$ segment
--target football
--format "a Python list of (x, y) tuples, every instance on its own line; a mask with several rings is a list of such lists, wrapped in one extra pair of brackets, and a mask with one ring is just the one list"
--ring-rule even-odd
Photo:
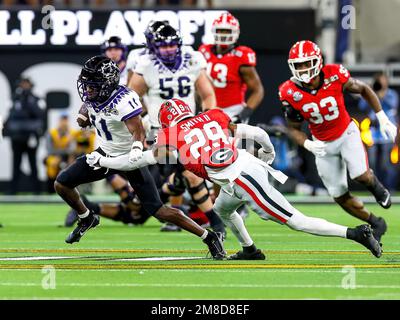
[(82, 104), (82, 105), (79, 110), (77, 118), (77, 122), (78, 124), (81, 128), (85, 128), (91, 125), (91, 123), (89, 117), (89, 113), (86, 104)]

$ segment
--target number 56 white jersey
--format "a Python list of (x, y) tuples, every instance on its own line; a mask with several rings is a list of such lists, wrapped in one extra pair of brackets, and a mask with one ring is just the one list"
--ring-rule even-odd
[(124, 121), (139, 115), (142, 111), (142, 106), (139, 99), (139, 96), (133, 91), (124, 86), (120, 85), (104, 103), (99, 104), (87, 103), (90, 118), (92, 125), (96, 128), (97, 134), (97, 145), (108, 155), (113, 156), (117, 156), (129, 153), (134, 140), (132, 135), (129, 131)]
[(199, 52), (194, 50), (189, 46), (182, 46), (182, 61), (179, 67), (175, 70), (171, 70), (164, 65), (154, 54), (146, 54), (140, 57), (135, 68), (135, 73), (142, 75), (148, 88), (148, 101), (149, 105), (147, 107), (151, 126), (155, 127), (159, 127), (158, 116), (159, 109), (164, 100), (174, 98), (178, 98), (184, 101), (195, 111), (195, 83), (200, 74), (201, 70), (205, 70), (207, 65), (203, 55)]

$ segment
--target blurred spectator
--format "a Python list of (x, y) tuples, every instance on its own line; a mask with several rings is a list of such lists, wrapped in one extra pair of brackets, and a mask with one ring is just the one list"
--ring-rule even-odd
[(36, 193), (40, 191), (39, 182), (37, 176), (36, 154), (39, 142), (39, 137), (43, 135), (44, 129), (44, 113), (39, 106), (39, 98), (32, 93), (33, 83), (27, 78), (22, 78), (19, 82), (14, 95), (12, 107), (8, 118), (5, 124), (5, 134), (11, 138), (11, 142), (13, 154), (13, 177), (9, 193), (14, 194), (18, 191), (19, 181), (22, 172), (20, 168), (23, 154), (27, 154), (29, 161), (31, 172), (31, 183)]
[[(368, 116), (371, 121), (371, 127), (370, 127), (373, 145), (368, 149), (369, 163), (371, 168), (373, 169), (377, 176), (389, 190), (393, 190), (397, 187), (398, 164), (391, 161), (391, 155), (394, 145), (394, 144), (382, 136), (379, 129), (379, 125), (374, 112), (365, 100), (361, 98), (359, 104), (360, 110), (368, 112)], [(398, 124), (398, 116), (399, 98), (397, 92), (389, 87), (388, 78), (384, 73), (381, 72), (374, 75), (372, 87), (379, 98), (383, 109), (392, 123)]]
[(73, 154), (75, 158), (85, 154), (93, 152), (95, 148), (95, 144), (96, 136), (94, 129), (82, 129), (74, 132), (75, 148), (73, 152)]
[(74, 130), (70, 129), (68, 116), (66, 113), (62, 113), (57, 126), (49, 130), (46, 137), (46, 144), (48, 155), (44, 161), (46, 166), (47, 180), (47, 191), (50, 193), (54, 193), (54, 187), (53, 187), (55, 179), (59, 172), (65, 167), (74, 159), (73, 152), (75, 147), (74, 134)]

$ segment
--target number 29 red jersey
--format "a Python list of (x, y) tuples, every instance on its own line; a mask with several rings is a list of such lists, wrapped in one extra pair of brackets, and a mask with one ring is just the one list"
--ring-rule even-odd
[(229, 124), (231, 120), (224, 112), (219, 109), (214, 109), (184, 120), (173, 126), (159, 131), (157, 139), (157, 147), (168, 146), (169, 149), (176, 150), (178, 153), (179, 162), (188, 170), (205, 179), (209, 179), (206, 169), (208, 167), (215, 169), (227, 167), (237, 159), (238, 151), (229, 135)]
[(313, 136), (322, 141), (330, 141), (338, 139), (346, 129), (351, 121), (344, 102), (343, 87), (350, 77), (349, 71), (341, 65), (333, 64), (328, 64), (323, 67), (320, 73), (321, 81), (320, 87), (314, 90), (307, 89), (301, 86), (294, 80), (289, 80), (280, 85), (279, 90), (279, 97), (285, 109), (286, 116), (294, 121), (303, 120), (308, 121), (310, 130)]
[(247, 87), (240, 74), (240, 66), (256, 66), (256, 54), (251, 48), (244, 46), (238, 46), (233, 49), (224, 55), (216, 54), (213, 48), (215, 45), (203, 45), (198, 49), (204, 56), (207, 62), (207, 72), (212, 80), (217, 101), (217, 107), (224, 108), (239, 104), (245, 104), (245, 94)]

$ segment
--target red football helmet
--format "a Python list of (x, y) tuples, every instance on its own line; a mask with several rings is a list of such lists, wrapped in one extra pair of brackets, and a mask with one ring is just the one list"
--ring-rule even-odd
[[(294, 44), (290, 50), (289, 55), (288, 61), (289, 67), (292, 73), (294, 78), (301, 82), (308, 83), (319, 74), (321, 70), (323, 65), (323, 61), (320, 48), (314, 42), (307, 40), (303, 41), (299, 41)], [(296, 68), (298, 63), (312, 62), (310, 68), (300, 69)]]
[(164, 102), (161, 106), (159, 112), (159, 121), (163, 129), (164, 128), (171, 127), (175, 125), (180, 121), (189, 117), (193, 117), (194, 114), (189, 106), (183, 101), (179, 99), (174, 98)]
[(221, 14), (218, 18), (214, 20), (212, 27), (212, 31), (215, 41), (215, 45), (223, 45), (227, 46), (232, 45), (236, 43), (239, 37), (240, 31), (240, 27), (239, 22), (233, 15), (228, 12), (224, 12), (226, 13)]

